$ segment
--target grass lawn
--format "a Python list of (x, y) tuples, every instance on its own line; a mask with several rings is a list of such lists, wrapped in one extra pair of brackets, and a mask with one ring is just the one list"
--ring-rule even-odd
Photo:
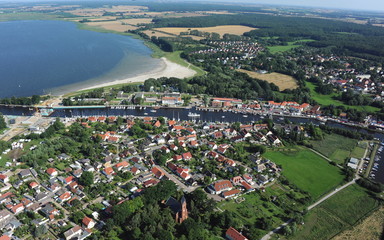
[(378, 207), (378, 202), (366, 192), (366, 190), (355, 184), (344, 189), (309, 212), (305, 218), (305, 223), (303, 226), (299, 226), (299, 229), (297, 233), (290, 238), (294, 239), (330, 239), (343, 230), (352, 226), (357, 223), (357, 222)]
[(310, 150), (302, 147), (298, 147), (295, 149), (291, 149), (294, 151), (273, 151), (271, 150), (264, 154), (264, 157), (282, 166), (282, 173), (290, 182), (311, 195), (313, 199), (317, 199), (324, 194), (330, 191), (339, 185), (343, 181), (344, 177), (339, 168), (330, 164), (324, 159)]
[(351, 153), (357, 145), (357, 140), (349, 138), (336, 134), (326, 134), (323, 140), (317, 141), (311, 141), (311, 145), (312, 144), (314, 149), (319, 152), (323, 154), (332, 160), (339, 164), (344, 164), (345, 159), (349, 157), (350, 157)]
[(4, 167), (7, 161), (11, 161), (10, 160), (8, 156), (3, 154), (4, 155), (0, 155), (1, 159), (0, 160), (0, 167)]
[(347, 108), (352, 108), (360, 111), (375, 112), (380, 111), (380, 109), (375, 107), (369, 106), (352, 106), (342, 103), (344, 102), (334, 99), (340, 95), (336, 93), (334, 93), (327, 95), (320, 94), (315, 91), (316, 86), (314, 83), (310, 82), (306, 82), (306, 86), (310, 89), (312, 99), (314, 100), (321, 105), (325, 105), (326, 106), (328, 105), (343, 106)]

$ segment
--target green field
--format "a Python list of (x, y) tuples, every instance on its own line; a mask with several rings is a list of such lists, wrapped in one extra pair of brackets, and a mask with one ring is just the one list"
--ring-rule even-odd
[(344, 189), (309, 212), (305, 218), (305, 223), (303, 226), (299, 226), (299, 231), (291, 239), (329, 239), (331, 238), (343, 230), (352, 226), (358, 222), (362, 218), (363, 218), (376, 209), (378, 205), (378, 201), (376, 200), (366, 192), (366, 190), (355, 184)]
[[(324, 159), (310, 150), (302, 147), (298, 147), (292, 151), (270, 151), (264, 154), (264, 157), (282, 166), (282, 173), (288, 180), (290, 182), (311, 195), (313, 199), (317, 199), (321, 196), (333, 189), (343, 182), (344, 177), (339, 168), (330, 164)], [(280, 150), (286, 150), (284, 149), (277, 149)]]
[[(357, 140), (349, 138), (336, 134), (326, 134), (322, 140), (318, 141), (310, 141), (314, 149), (339, 164), (344, 164), (346, 158), (352, 157), (352, 152), (354, 152), (353, 157), (357, 156), (359, 152), (357, 152), (361, 149), (363, 150), (363, 155), (365, 149), (363, 149), (357, 146)], [(358, 157), (361, 158), (362, 156)]]
[(314, 100), (321, 105), (326, 105), (324, 106), (332, 105), (339, 106), (343, 106), (347, 108), (352, 108), (360, 111), (375, 112), (380, 111), (380, 109), (375, 107), (369, 106), (352, 106), (344, 104), (341, 100), (334, 99), (340, 95), (336, 93), (328, 94), (330, 95), (325, 95), (315, 92), (316, 86), (314, 83), (310, 82), (306, 82), (306, 86), (310, 89), (312, 99)]
[(270, 46), (266, 47), (268, 48), (270, 52), (274, 54), (274, 53), (285, 52), (297, 47), (302, 46), (300, 43), (305, 42), (310, 42), (315, 40), (307, 39), (303, 39), (298, 41), (288, 42), (288, 45), (284, 45)]

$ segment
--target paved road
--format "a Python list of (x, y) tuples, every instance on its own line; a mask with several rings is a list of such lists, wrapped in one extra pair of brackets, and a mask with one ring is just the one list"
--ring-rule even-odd
[(182, 189), (184, 190), (182, 191), (190, 192), (194, 191), (197, 187), (198, 186), (192, 187), (194, 186), (187, 186), (184, 184), (179, 180), (174, 175), (169, 173), (164, 169), (160, 166), (159, 165), (155, 165), (155, 166), (163, 171), (169, 180), (173, 181), (174, 183)]

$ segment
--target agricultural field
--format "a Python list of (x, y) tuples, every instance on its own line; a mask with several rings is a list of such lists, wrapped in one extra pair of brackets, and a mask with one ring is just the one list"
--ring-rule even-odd
[(266, 81), (270, 83), (273, 83), (279, 87), (280, 91), (283, 91), (287, 89), (294, 89), (298, 87), (297, 80), (292, 77), (288, 75), (277, 73), (273, 73), (263, 74), (251, 71), (240, 69), (239, 72), (247, 73), (250, 77)]
[(353, 240), (368, 239), (366, 240), (382, 239), (384, 232), (384, 207), (381, 207), (380, 209), (376, 211), (370, 216), (363, 220), (362, 222), (355, 226), (351, 229), (345, 231), (336, 236), (333, 240)]
[[(317, 151), (321, 153), (335, 162), (342, 165), (345, 162), (346, 158), (355, 157), (359, 158), (363, 157), (365, 149), (358, 146), (357, 140), (349, 138), (336, 134), (326, 134), (322, 140), (318, 141), (311, 141), (313, 148)], [(362, 154), (361, 152), (362, 149)]]
[[(308, 213), (305, 219), (305, 224), (299, 227), (299, 229), (297, 233), (290, 238), (292, 239), (330, 239), (343, 230), (349, 228), (374, 210), (378, 205), (378, 201), (373, 198), (365, 189), (355, 184), (344, 189), (321, 204)], [(363, 239), (368, 239), (364, 237)]]
[(265, 158), (269, 159), (277, 164), (282, 166), (282, 175), (286, 177), (288, 181), (304, 191), (308, 192), (314, 200), (317, 199), (326, 193), (332, 190), (342, 183), (344, 178), (339, 168), (330, 164), (324, 159), (307, 148), (302, 147), (292, 148), (293, 149), (281, 148), (267, 151), (264, 155)]
[(217, 33), (221, 35), (221, 36), (227, 33), (228, 34), (241, 35), (246, 32), (257, 29), (255, 28), (238, 25), (224, 25), (220, 26), (213, 27), (193, 28), (182, 28), (178, 27), (158, 28), (153, 29), (156, 30), (169, 33), (171, 34), (178, 35), (182, 32), (187, 32), (191, 30), (196, 30), (204, 32), (215, 33)]
[(119, 32), (125, 32), (129, 30), (133, 30), (137, 29), (137, 27), (129, 25), (123, 25), (122, 22), (118, 21), (105, 21), (101, 22), (86, 22), (85, 24), (89, 26), (102, 28), (108, 30)]

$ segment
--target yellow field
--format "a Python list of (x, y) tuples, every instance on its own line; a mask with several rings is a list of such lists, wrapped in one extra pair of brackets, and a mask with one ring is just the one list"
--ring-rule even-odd
[(153, 30), (157, 30), (173, 34), (178, 35), (182, 32), (186, 32), (192, 30), (197, 30), (199, 31), (212, 33), (213, 32), (220, 34), (221, 36), (225, 34), (225, 33), (237, 35), (241, 35), (246, 32), (253, 30), (257, 29), (256, 28), (246, 27), (248, 26), (234, 25), (223, 25), (221, 26), (212, 27), (196, 28), (180, 28), (176, 27), (162, 28), (156, 28)]
[(359, 239), (372, 240), (381, 239), (384, 229), (384, 207), (383, 207), (378, 210), (364, 220), (362, 222), (351, 229), (343, 232), (334, 238), (332, 239), (335, 240), (361, 240)]
[(120, 32), (124, 32), (128, 30), (133, 30), (137, 29), (137, 27), (129, 25), (121, 25), (123, 24), (119, 21), (107, 21), (103, 22), (86, 22), (87, 25), (92, 26), (100, 27), (105, 29)]
[(290, 76), (278, 73), (261, 74), (256, 72), (240, 69), (237, 71), (241, 72), (246, 73), (251, 77), (266, 81), (272, 83), (273, 83), (279, 87), (280, 91), (282, 91), (288, 89), (294, 89), (298, 87), (297, 81), (292, 77)]
[(152, 18), (134, 18), (132, 19), (122, 19), (119, 21), (129, 24), (134, 25), (143, 24), (147, 24), (152, 22)]

